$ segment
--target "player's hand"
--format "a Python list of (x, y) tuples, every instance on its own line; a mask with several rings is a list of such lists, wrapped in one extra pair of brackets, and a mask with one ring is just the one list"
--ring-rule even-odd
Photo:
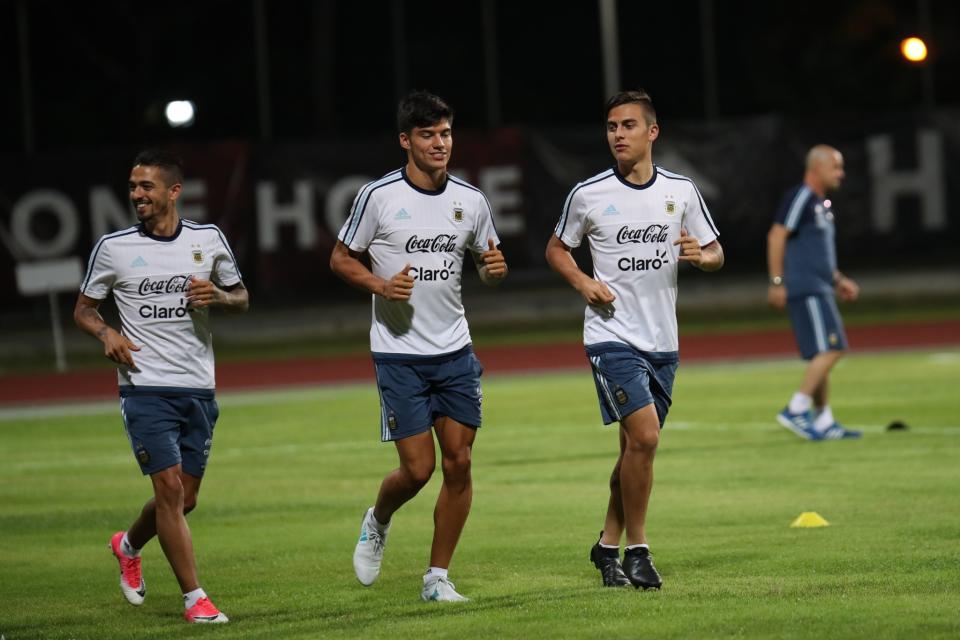
[(577, 289), (581, 294), (588, 305), (593, 306), (601, 306), (610, 304), (616, 299), (615, 295), (611, 292), (605, 283), (591, 278), (585, 278)]
[(186, 301), (188, 308), (194, 309), (198, 309), (215, 305), (222, 304), (225, 300), (225, 292), (218, 288), (212, 281), (199, 278), (191, 275), (188, 282)]
[(480, 257), (482, 264), (486, 271), (486, 275), (490, 278), (497, 279), (501, 279), (505, 277), (507, 273), (507, 267), (503, 253), (497, 248), (493, 239), (488, 239), (488, 250), (482, 253)]
[(688, 234), (685, 228), (681, 227), (680, 234), (680, 238), (672, 243), (680, 246), (678, 258), (679, 262), (688, 262), (696, 266), (700, 266), (702, 258), (702, 250), (698, 239)]
[(786, 300), (787, 296), (785, 287), (781, 285), (777, 286), (772, 284), (768, 286), (767, 300), (768, 298), (768, 304), (775, 309), (782, 310), (786, 307)]
[(836, 292), (841, 301), (853, 301), (857, 299), (859, 295), (859, 286), (852, 279), (842, 276), (836, 284)]
[(412, 266), (408, 262), (404, 268), (385, 283), (381, 294), (385, 299), (393, 301), (402, 301), (409, 300), (411, 296), (414, 283), (414, 278), (408, 274)]
[(125, 336), (110, 327), (106, 327), (101, 339), (104, 344), (104, 355), (113, 362), (130, 367), (132, 369), (136, 369), (136, 365), (132, 356), (131, 351), (139, 351), (140, 347), (136, 345)]

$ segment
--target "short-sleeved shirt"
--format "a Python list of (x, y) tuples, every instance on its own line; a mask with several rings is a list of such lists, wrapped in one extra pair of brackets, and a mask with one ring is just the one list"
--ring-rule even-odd
[(679, 247), (672, 243), (680, 237), (682, 227), (703, 246), (713, 242), (719, 235), (699, 190), (689, 178), (663, 169), (655, 165), (651, 179), (643, 185), (630, 184), (614, 167), (576, 185), (567, 198), (554, 234), (568, 247), (579, 247), (583, 238), (588, 238), (593, 262), (594, 278), (606, 284), (616, 298), (610, 308), (586, 306), (584, 327), (584, 343), (588, 345), (611, 342), (624, 343), (644, 352), (679, 352), (676, 314), (677, 282)]
[(800, 185), (790, 189), (785, 195), (775, 216), (775, 221), (785, 226), (789, 232), (784, 262), (784, 280), (788, 297), (793, 298), (816, 294), (832, 295), (834, 290), (833, 275), (837, 268), (834, 215), (831, 209), (830, 202), (819, 197), (807, 185)]
[(369, 253), (372, 271), (375, 275), (388, 280), (408, 265), (415, 282), (410, 299), (406, 301), (391, 301), (373, 294), (372, 324), (370, 335), (371, 349), (374, 354), (438, 355), (457, 351), (471, 342), (462, 302), (461, 291), (463, 259), (467, 250), (477, 254), (488, 250), (488, 239), (500, 244), (488, 200), (480, 190), (451, 175), (440, 189), (431, 192), (412, 184), (402, 168), (363, 186), (355, 199), (349, 216), (337, 238), (353, 251)]
[(214, 225), (181, 220), (174, 235), (169, 237), (154, 236), (139, 225), (102, 236), (92, 251), (80, 292), (93, 299), (104, 300), (112, 291), (119, 313), (122, 333), (141, 349), (131, 352), (137, 369), (122, 365), (117, 368), (121, 394), (181, 391), (185, 393), (210, 392), (215, 388), (214, 358), (208, 308), (190, 309), (186, 306), (187, 287), (190, 276), (210, 280), (220, 286), (232, 286), (242, 281), (234, 256), (221, 231)]

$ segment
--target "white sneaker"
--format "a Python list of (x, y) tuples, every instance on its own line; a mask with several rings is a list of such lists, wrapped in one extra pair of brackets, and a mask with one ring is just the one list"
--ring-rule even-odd
[(390, 522), (381, 532), (374, 519), (374, 508), (370, 507), (366, 512), (362, 520), (360, 535), (353, 556), (353, 563), (356, 576), (360, 583), (366, 586), (372, 585), (379, 576), (386, 540), (390, 527)]
[(469, 598), (462, 596), (455, 590), (455, 586), (447, 577), (431, 576), (425, 582), (421, 594), (421, 599), (425, 601), (450, 602), (468, 602)]

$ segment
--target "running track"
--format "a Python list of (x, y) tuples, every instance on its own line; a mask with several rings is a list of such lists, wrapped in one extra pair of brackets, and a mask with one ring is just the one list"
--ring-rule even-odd
[[(217, 364), (217, 386), (219, 390), (234, 390), (313, 385), (373, 380), (373, 367), (368, 354), (323, 358), (223, 362)], [(0, 377), (0, 406), (31, 405), (82, 400), (99, 400), (115, 398), (117, 393), (115, 372), (106, 362), (102, 368), (58, 374), (31, 374)], [(697, 362), (797, 356), (790, 331), (774, 330), (743, 333), (681, 336), (681, 358), (683, 362)], [(960, 346), (960, 320), (848, 327), (847, 332), (852, 351), (865, 351)], [(487, 347), (477, 346), (477, 353), (487, 373), (535, 371), (582, 368), (586, 370), (587, 364), (581, 343), (567, 343)]]

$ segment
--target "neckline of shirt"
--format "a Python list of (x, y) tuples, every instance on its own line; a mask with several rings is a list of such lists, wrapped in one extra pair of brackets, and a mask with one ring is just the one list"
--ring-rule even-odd
[(402, 177), (406, 184), (416, 191), (425, 195), (432, 196), (442, 195), (450, 181), (449, 175), (447, 176), (442, 186), (436, 190), (429, 190), (419, 187), (412, 182), (409, 178), (406, 171), (406, 167), (401, 167), (401, 173)]
[(622, 184), (636, 190), (643, 190), (648, 188), (654, 184), (658, 175), (658, 168), (654, 163), (653, 168), (653, 172), (651, 177), (645, 184), (638, 185), (628, 181), (619, 171), (617, 165), (612, 168), (614, 174)]
[(142, 234), (151, 239), (162, 242), (171, 242), (177, 239), (181, 233), (183, 227), (183, 223), (182, 219), (178, 218), (177, 228), (174, 234), (170, 236), (158, 236), (148, 231), (143, 223), (139, 223), (138, 226)]

